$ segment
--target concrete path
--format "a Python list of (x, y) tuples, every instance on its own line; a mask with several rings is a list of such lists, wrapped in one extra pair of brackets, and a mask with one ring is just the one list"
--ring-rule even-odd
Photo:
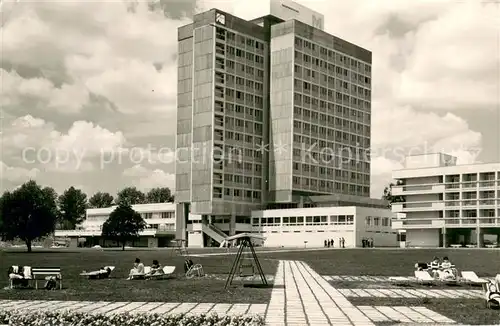
[(275, 278), (274, 286), (266, 317), (266, 324), (271, 325), (295, 325), (299, 326), (340, 325), (356, 325), (365, 326), (372, 325), (376, 322), (393, 322), (443, 324), (454, 324), (454, 321), (424, 307), (384, 306), (367, 306), (357, 307), (350, 303), (343, 291), (336, 289), (304, 262), (296, 261), (280, 261)]
[(241, 304), (187, 303), (144, 302), (110, 302), (102, 301), (98, 302), (82, 301), (57, 301), (27, 300), (0, 300), (0, 310), (7, 310), (34, 311), (38, 310), (47, 311), (72, 311), (85, 312), (95, 314), (101, 313), (106, 314), (131, 313), (143, 313), (174, 314), (178, 313), (205, 314), (213, 313), (230, 315), (251, 314), (265, 315), (268, 304)]
[(440, 298), (463, 299), (476, 299), (484, 297), (484, 293), (479, 290), (469, 290), (459, 289), (455, 290), (445, 289), (394, 289), (393, 288), (385, 289), (369, 288), (371, 289), (339, 289), (340, 292), (347, 297), (362, 297), (371, 298), (375, 297), (382, 298)]
[[(330, 276), (322, 276), (328, 281), (341, 281), (364, 282), (378, 282), (376, 283), (385, 282), (392, 282), (392, 281), (388, 279), (391, 277), (387, 276), (360, 276), (340, 275), (334, 275)], [(406, 276), (410, 281), (415, 281), (416, 283), (417, 279), (413, 276)], [(486, 280), (489, 280), (494, 281), (494, 278), (482, 277), (480, 277)], [(397, 276), (392, 276), (395, 277)]]

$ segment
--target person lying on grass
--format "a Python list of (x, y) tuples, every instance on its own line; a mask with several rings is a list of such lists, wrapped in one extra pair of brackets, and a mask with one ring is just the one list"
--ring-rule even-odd
[(128, 280), (130, 280), (137, 276), (144, 276), (144, 264), (142, 263), (141, 262), (139, 258), (136, 258), (134, 264), (134, 266), (130, 271), (129, 275)]
[(112, 271), (109, 267), (102, 267), (99, 269), (100, 270), (88, 272), (84, 271), (79, 275), (86, 276), (90, 279), (97, 279), (108, 278)]

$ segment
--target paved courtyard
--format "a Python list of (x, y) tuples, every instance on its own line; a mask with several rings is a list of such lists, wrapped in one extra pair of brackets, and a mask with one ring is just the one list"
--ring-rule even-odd
[(256, 314), (265, 315), (267, 324), (272, 326), (287, 325), (319, 325), (361, 325), (366, 326), (381, 322), (408, 323), (453, 324), (456, 322), (425, 307), (411, 306), (355, 306), (349, 301), (348, 297), (371, 297), (416, 298), (428, 297), (441, 298), (477, 298), (481, 296), (481, 290), (428, 290), (406, 289), (337, 289), (328, 282), (333, 280), (332, 276), (322, 277), (303, 261), (280, 261), (274, 280), (274, 286), (269, 304), (236, 304), (192, 303), (136, 302), (110, 302), (102, 301), (98, 302), (82, 301), (20, 301), (4, 300), (0, 301), (0, 309), (10, 310), (15, 309), (24, 311), (33, 310), (43, 310), (58, 311), (67, 310), (92, 313), (116, 314), (121, 313), (153, 313), (164, 314), (187, 313), (192, 314), (213, 313), (233, 315), (244, 314)]

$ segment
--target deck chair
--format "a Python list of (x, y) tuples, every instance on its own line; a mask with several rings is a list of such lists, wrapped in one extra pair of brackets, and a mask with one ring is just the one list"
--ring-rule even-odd
[(462, 271), (461, 273), (463, 281), (468, 284), (471, 285), (483, 285), (489, 283), (489, 281), (485, 279), (481, 278), (480, 279), (474, 271)]
[(415, 271), (414, 273), (415, 277), (419, 283), (424, 284), (435, 284), (435, 280), (436, 281), (427, 271)]
[[(162, 268), (162, 272), (161, 274), (145, 275), (145, 278), (148, 280), (154, 280), (165, 279), (170, 278), (173, 274), (175, 270), (175, 266), (165, 266)], [(151, 272), (151, 268), (149, 266), (149, 270), (147, 274)]]
[(486, 289), (485, 298), (485, 303), (487, 308), (492, 309), (500, 309), (500, 287), (499, 283), (500, 279), (500, 274), (498, 274), (495, 279), (494, 281), (489, 281), (488, 284), (484, 285), (485, 291)]
[(85, 271), (79, 274), (82, 276), (89, 278), (87, 279), (100, 279), (109, 278), (109, 277), (114, 270), (116, 266), (106, 266), (101, 269), (96, 271), (87, 272)]
[(144, 272), (141, 274), (135, 274), (130, 276), (130, 280), (144, 280), (147, 274), (149, 274), (151, 271), (151, 267), (149, 266), (144, 266)]
[(438, 275), (438, 280), (446, 284), (456, 284), (458, 279), (457, 280), (457, 276), (455, 273), (452, 269), (448, 269), (444, 270), (439, 270), (437, 271)]
[(190, 279), (196, 277), (203, 277), (205, 274), (203, 268), (204, 267), (200, 264), (194, 264), (196, 265), (192, 265), (186, 273), (186, 278)]
[(406, 277), (396, 276), (394, 277), (389, 277), (388, 279), (392, 284), (397, 285), (409, 285), (410, 281), (410, 279)]

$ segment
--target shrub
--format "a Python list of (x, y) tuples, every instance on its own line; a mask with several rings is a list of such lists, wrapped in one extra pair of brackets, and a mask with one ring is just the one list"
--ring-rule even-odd
[(96, 326), (100, 325), (104, 326), (264, 326), (265, 322), (263, 316), (257, 315), (247, 315), (231, 316), (212, 314), (202, 314), (198, 315), (186, 314), (169, 315), (149, 314), (118, 314), (114, 315), (92, 314), (67, 311), (53, 312), (47, 311), (19, 312), (14, 310), (12, 311), (0, 311), (0, 324), (7, 324), (15, 326)]

